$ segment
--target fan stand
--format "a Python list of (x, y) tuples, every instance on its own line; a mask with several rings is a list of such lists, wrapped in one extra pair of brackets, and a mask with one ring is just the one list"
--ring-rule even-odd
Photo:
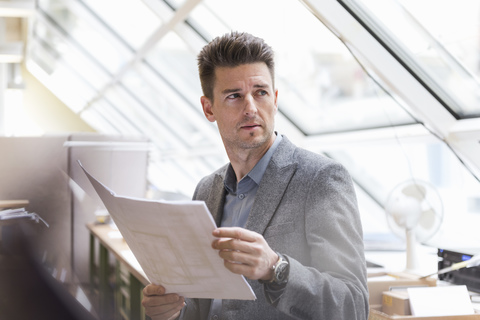
[(405, 272), (411, 273), (415, 273), (418, 272), (419, 266), (418, 256), (417, 249), (417, 243), (414, 228), (410, 229), (406, 229), (406, 268)]

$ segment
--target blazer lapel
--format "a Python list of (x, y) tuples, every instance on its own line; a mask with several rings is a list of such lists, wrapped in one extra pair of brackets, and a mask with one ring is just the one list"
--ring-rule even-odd
[(284, 135), (282, 141), (275, 152), (266, 170), (262, 179), (252, 208), (246, 224), (247, 229), (263, 234), (274, 214), (292, 177), (296, 170), (296, 163), (292, 160), (295, 147)]
[(215, 176), (213, 186), (211, 190), (207, 200), (205, 202), (211, 213), (217, 226), (220, 226), (222, 218), (225, 196), (226, 191), (224, 185), (224, 177), (219, 174)]

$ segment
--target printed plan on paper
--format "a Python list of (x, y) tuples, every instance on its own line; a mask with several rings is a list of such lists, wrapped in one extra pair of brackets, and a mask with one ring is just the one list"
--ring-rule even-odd
[(211, 244), (214, 239), (212, 232), (215, 228), (215, 223), (204, 202), (200, 201), (155, 201), (118, 196), (94, 178), (82, 167), (89, 179), (151, 283), (160, 284), (166, 288), (167, 292), (175, 293), (188, 298), (203, 298), (255, 300), (255, 294), (243, 276), (231, 273), (224, 265), (216, 250), (212, 249)]

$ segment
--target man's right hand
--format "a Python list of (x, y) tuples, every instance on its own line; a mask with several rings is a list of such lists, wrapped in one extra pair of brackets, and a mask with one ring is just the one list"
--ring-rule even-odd
[(159, 285), (149, 284), (143, 290), (143, 296), (142, 304), (145, 309), (145, 313), (153, 320), (167, 320), (176, 319), (179, 315), (181, 310), (185, 305), (185, 300), (177, 294), (165, 294), (165, 288)]

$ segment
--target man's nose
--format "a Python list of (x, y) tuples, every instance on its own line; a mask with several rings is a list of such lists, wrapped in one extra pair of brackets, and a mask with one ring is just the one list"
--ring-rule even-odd
[(244, 111), (245, 115), (253, 116), (254, 115), (257, 113), (257, 107), (255, 99), (251, 95), (247, 95), (245, 98), (245, 104)]

